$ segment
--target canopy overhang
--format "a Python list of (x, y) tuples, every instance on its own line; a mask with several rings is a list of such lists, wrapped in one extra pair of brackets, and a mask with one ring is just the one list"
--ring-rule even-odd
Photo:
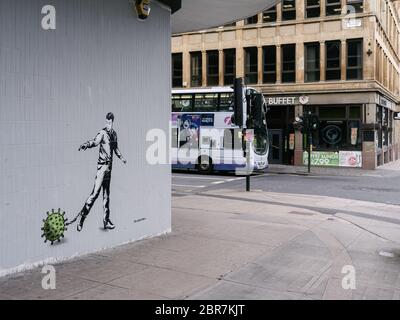
[(172, 21), (172, 33), (180, 33), (194, 31), (198, 31), (220, 26), (229, 23), (237, 21), (256, 14), (275, 5), (280, 0), (163, 0), (162, 2), (170, 6), (173, 12)]

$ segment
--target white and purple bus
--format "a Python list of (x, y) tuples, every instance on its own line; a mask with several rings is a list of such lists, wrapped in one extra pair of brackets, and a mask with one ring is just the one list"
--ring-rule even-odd
[[(237, 125), (232, 123), (232, 117), (234, 113), (234, 90), (229, 87), (217, 87), (213, 88), (172, 90), (172, 113), (171, 136), (171, 160), (173, 169), (194, 169), (202, 173), (210, 173), (214, 171), (235, 171), (246, 166), (247, 160), (243, 152), (242, 131)], [(252, 130), (250, 147), (249, 162), (251, 170), (261, 170), (268, 167), (269, 146), (267, 125), (265, 118), (262, 126), (258, 128), (247, 128)], [(246, 89), (254, 92), (258, 92), (253, 89)]]

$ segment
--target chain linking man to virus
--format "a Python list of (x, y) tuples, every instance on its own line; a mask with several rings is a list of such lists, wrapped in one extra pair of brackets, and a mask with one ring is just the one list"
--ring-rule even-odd
[(103, 191), (103, 205), (104, 211), (103, 224), (105, 230), (111, 230), (115, 228), (115, 226), (110, 219), (110, 187), (113, 157), (114, 152), (118, 158), (126, 165), (127, 161), (122, 155), (118, 147), (117, 133), (113, 130), (114, 118), (113, 113), (108, 113), (106, 117), (106, 127), (97, 134), (94, 140), (91, 140), (81, 145), (78, 151), (85, 150), (99, 146), (99, 155), (97, 168), (97, 172), (93, 189), (81, 211), (78, 216), (80, 219), (76, 229), (80, 232), (83, 228), (83, 224), (99, 195), (101, 190)]

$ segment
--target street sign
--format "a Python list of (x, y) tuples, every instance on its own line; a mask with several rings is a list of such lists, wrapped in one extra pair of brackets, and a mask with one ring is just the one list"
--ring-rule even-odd
[(394, 120), (400, 120), (400, 112), (394, 112)]

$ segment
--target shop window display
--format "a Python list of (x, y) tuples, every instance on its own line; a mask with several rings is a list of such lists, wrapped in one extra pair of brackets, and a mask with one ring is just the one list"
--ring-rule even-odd
[(323, 106), (307, 108), (313, 113), (318, 115), (319, 119), (319, 128), (313, 134), (314, 151), (329, 151), (333, 152), (340, 151), (361, 151), (362, 146), (361, 129), (361, 105), (356, 105), (354, 106)]

